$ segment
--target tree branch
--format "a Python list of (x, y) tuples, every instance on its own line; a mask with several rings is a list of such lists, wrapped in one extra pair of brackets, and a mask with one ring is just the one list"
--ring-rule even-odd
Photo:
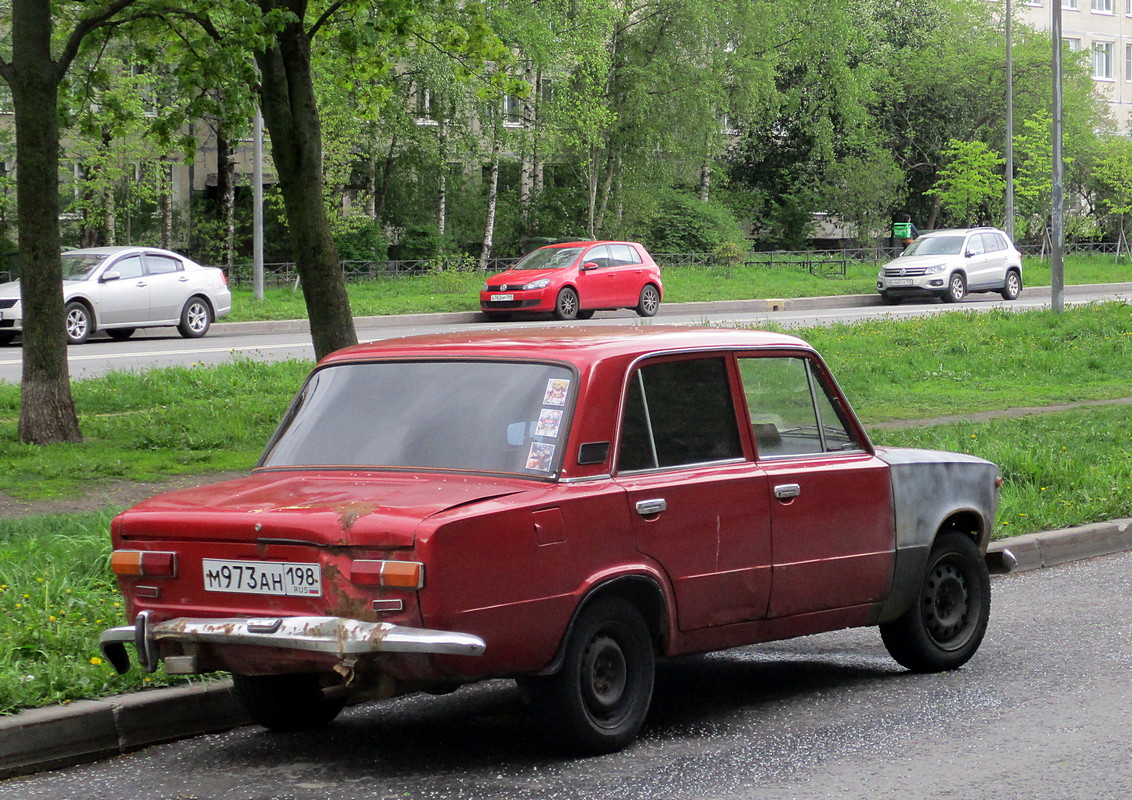
[(118, 14), (140, 0), (113, 0), (99, 12), (79, 20), (69, 37), (55, 64), (55, 71), (58, 79), (61, 79), (78, 53), (79, 48), (84, 39), (93, 31), (109, 23)]

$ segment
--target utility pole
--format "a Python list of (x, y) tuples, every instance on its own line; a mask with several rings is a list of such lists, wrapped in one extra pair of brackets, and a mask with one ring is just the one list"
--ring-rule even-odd
[(1006, 129), (1005, 150), (1006, 161), (1005, 176), (1005, 231), (1013, 243), (1014, 240), (1014, 190), (1013, 171), (1014, 167), (1013, 152), (1013, 94), (1012, 63), (1012, 0), (1006, 0), (1005, 25), (1006, 47), (1006, 102), (1005, 125)]
[(263, 207), (263, 120), (261, 111), (257, 108), (254, 119), (253, 130), (254, 146), (253, 169), (253, 295), (256, 300), (264, 300), (264, 252)]
[(1051, 260), (1051, 296), (1053, 310), (1058, 313), (1064, 312), (1063, 191), (1064, 170), (1062, 148), (1063, 109), (1062, 104), (1062, 24), (1061, 1), (1055, 0), (1051, 3), (1052, 23), (1052, 87), (1053, 115), (1051, 132), (1052, 144), (1052, 171)]

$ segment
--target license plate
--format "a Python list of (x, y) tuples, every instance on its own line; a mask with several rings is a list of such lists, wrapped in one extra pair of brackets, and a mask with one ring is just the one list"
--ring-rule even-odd
[(913, 280), (904, 278), (905, 279), (889, 279), (889, 287), (909, 287), (913, 285)]
[(514, 301), (514, 294), (491, 294), (490, 297), (490, 301), (495, 302), (499, 302)]
[(296, 563), (202, 559), (204, 590), (216, 592), (270, 595), (316, 597), (321, 596), (321, 565), (314, 563)]

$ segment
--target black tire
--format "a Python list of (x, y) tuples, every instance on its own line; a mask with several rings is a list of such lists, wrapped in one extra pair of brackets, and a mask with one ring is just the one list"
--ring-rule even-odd
[(915, 604), (894, 621), (880, 625), (882, 639), (889, 653), (898, 663), (915, 672), (934, 672), (957, 669), (967, 662), (979, 648), (988, 624), (990, 607), (990, 578), (985, 561), (974, 542), (968, 535), (954, 531), (945, 531), (939, 535), (931, 551), (927, 569)]
[(320, 676), (314, 673), (273, 675), (232, 675), (236, 697), (252, 719), (261, 726), (276, 731), (295, 731), (315, 729), (325, 727), (340, 713), (346, 702), (346, 697), (328, 698), (324, 696)]
[(564, 287), (558, 294), (553, 314), (556, 319), (563, 320), (571, 320), (576, 318), (579, 308), (579, 304), (577, 292), (573, 289), (569, 287)]
[(575, 318), (579, 320), (587, 320), (592, 318), (597, 311), (594, 309), (589, 309), (587, 310), (580, 310), (576, 313)]
[(960, 302), (967, 296), (967, 286), (965, 277), (962, 273), (956, 272), (951, 274), (948, 282), (948, 286), (942, 297), (945, 302), (952, 303)]
[(16, 333), (12, 332), (0, 332), (0, 346), (5, 346), (9, 345), (13, 342), (16, 337)]
[(1004, 286), (1001, 292), (1001, 296), (1008, 301), (1017, 299), (1022, 294), (1022, 280), (1020, 274), (1017, 270), (1012, 269), (1007, 272)]
[(106, 334), (113, 340), (122, 341), (129, 339), (135, 332), (137, 328), (113, 328), (105, 330)]
[(197, 295), (188, 300), (183, 308), (178, 326), (178, 330), (183, 338), (199, 338), (204, 336), (210, 328), (212, 317), (212, 311), (207, 301)]
[(655, 656), (649, 629), (637, 608), (624, 598), (609, 597), (597, 600), (583, 610), (572, 627), (561, 669), (556, 675), (527, 679), (524, 683), (529, 692), (533, 709), (542, 716), (547, 734), (555, 744), (575, 753), (594, 754), (616, 751), (631, 743), (644, 721), (651, 701), (655, 670)]
[(887, 292), (881, 292), (880, 295), (883, 305), (896, 305), (901, 302), (902, 298)]
[(634, 310), (640, 317), (654, 317), (658, 311), (661, 301), (660, 293), (656, 286), (652, 284), (648, 284), (642, 288), (639, 298), (639, 301)]
[(94, 331), (94, 320), (91, 311), (84, 303), (77, 301), (72, 301), (65, 306), (65, 325), (66, 337), (69, 344), (78, 345), (86, 342)]

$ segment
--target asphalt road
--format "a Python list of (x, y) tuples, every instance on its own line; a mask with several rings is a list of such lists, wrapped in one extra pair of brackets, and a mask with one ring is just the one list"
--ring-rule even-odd
[(874, 629), (854, 630), (685, 659), (663, 666), (649, 719), (639, 740), (622, 753), (581, 760), (562, 759), (549, 748), (510, 681), (471, 686), (444, 697), (417, 696), (351, 708), (325, 732), (281, 735), (250, 727), (149, 749), (100, 763), (0, 783), (0, 800), (359, 800), (366, 798), (506, 798), (510, 800), (655, 800), (819, 798), (953, 800), (1102, 800), (1132, 796), (1132, 772), (1129, 767), (1132, 644), (1127, 621), (1132, 615), (1132, 553), (995, 578), (991, 629), (976, 659), (958, 672), (935, 675), (907, 674), (888, 658)]
[[(718, 324), (765, 325), (768, 321), (787, 327), (837, 323), (884, 316), (903, 317), (1005, 308), (1018, 310), (1050, 306), (1049, 288), (1028, 288), (1019, 300), (1007, 302), (993, 294), (971, 295), (969, 301), (954, 306), (936, 301), (910, 302), (893, 307), (879, 305), (879, 298), (871, 295), (839, 298), (806, 298), (774, 302), (764, 300), (733, 302), (662, 305), (660, 314), (651, 320), (642, 320), (631, 312), (600, 312), (590, 321), (557, 322), (538, 320), (499, 323), (503, 327), (561, 325)], [(219, 323), (203, 339), (185, 340), (172, 328), (141, 330), (126, 342), (115, 342), (98, 333), (86, 344), (69, 348), (68, 354), (72, 378), (94, 377), (111, 370), (142, 370), (160, 366), (225, 363), (236, 358), (275, 360), (314, 358), (309, 334), (299, 323)], [(358, 318), (356, 325), (360, 342), (427, 332), (483, 329), (488, 323), (473, 320), (479, 315), (444, 314), (388, 318)], [(1101, 287), (1067, 287), (1066, 302), (1083, 303), (1109, 299), (1132, 301), (1132, 283)], [(0, 347), (0, 381), (18, 383), (22, 375), (21, 346)], [(780, 310), (767, 310), (776, 305), (785, 306)]]

